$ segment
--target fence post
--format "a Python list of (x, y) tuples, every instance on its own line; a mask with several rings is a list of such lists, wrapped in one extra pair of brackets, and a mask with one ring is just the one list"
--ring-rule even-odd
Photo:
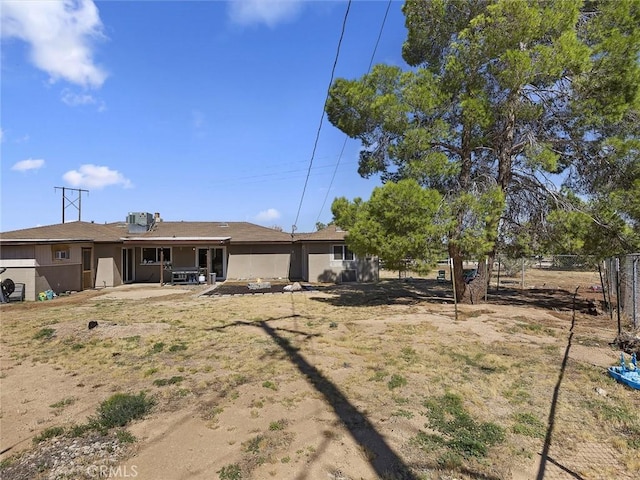
[(639, 328), (638, 315), (638, 302), (637, 295), (638, 297), (637, 266), (638, 260), (640, 257), (635, 256), (633, 260), (632, 267), (632, 289), (633, 321), (634, 328)]
[(606, 267), (606, 261), (604, 260), (598, 263), (598, 269), (600, 281), (603, 297), (603, 305), (606, 311), (610, 311), (610, 307), (607, 300), (607, 293), (605, 289), (605, 285), (603, 277), (602, 268), (604, 264)]
[(622, 334), (621, 333), (621, 326), (620, 303), (620, 294), (621, 296), (620, 287), (620, 258), (616, 257), (615, 261), (616, 269), (615, 284), (616, 282), (616, 303), (617, 315), (618, 331), (618, 335)]

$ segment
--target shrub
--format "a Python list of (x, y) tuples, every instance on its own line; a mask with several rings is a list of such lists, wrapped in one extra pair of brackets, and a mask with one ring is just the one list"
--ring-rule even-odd
[(136, 395), (117, 393), (112, 396), (101, 404), (98, 409), (98, 416), (97, 420), (103, 428), (123, 427), (131, 421), (142, 417), (151, 410), (155, 402), (151, 399), (146, 397), (144, 392), (139, 393), (141, 394)]

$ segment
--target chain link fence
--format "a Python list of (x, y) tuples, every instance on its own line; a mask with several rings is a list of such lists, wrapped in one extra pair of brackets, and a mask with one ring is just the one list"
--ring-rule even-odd
[(543, 256), (527, 258), (510, 258), (503, 256), (498, 256), (494, 265), (492, 283), (497, 289), (504, 288), (559, 288), (571, 291), (578, 287), (602, 294), (605, 306), (612, 314), (627, 317), (633, 324), (635, 328), (640, 328), (640, 254), (633, 254), (625, 256), (610, 258), (600, 263), (590, 256), (567, 255)]
[(597, 262), (590, 256), (566, 255), (541, 256), (522, 258), (511, 258), (500, 254), (496, 259), (493, 268), (493, 282), (497, 289), (506, 286), (525, 288), (533, 288), (537, 287), (573, 289), (578, 286), (593, 289), (601, 289), (602, 285), (599, 276)]
[(625, 256), (610, 258), (604, 261), (603, 268), (603, 274), (605, 286), (605, 292), (609, 305), (617, 311), (618, 315), (625, 315), (630, 319), (636, 329), (640, 327), (640, 296), (639, 292), (640, 288), (639, 282), (640, 254), (631, 254)]

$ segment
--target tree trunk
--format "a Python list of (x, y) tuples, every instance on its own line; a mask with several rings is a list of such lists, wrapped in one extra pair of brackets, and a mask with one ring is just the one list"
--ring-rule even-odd
[(464, 299), (465, 291), (467, 286), (464, 281), (463, 262), (463, 257), (458, 247), (450, 243), (448, 247), (450, 257), (453, 261), (453, 270), (452, 281), (455, 282), (455, 288), (454, 290), (457, 302), (462, 303), (469, 303), (462, 300)]

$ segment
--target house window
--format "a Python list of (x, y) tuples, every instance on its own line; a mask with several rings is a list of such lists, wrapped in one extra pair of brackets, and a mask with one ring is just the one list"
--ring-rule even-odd
[(158, 263), (162, 260), (166, 263), (171, 261), (171, 248), (142, 248), (142, 264), (154, 263)]
[(339, 261), (349, 261), (354, 260), (355, 256), (353, 252), (345, 245), (334, 245), (333, 247), (332, 260)]
[(56, 245), (52, 247), (52, 255), (54, 260), (59, 261), (70, 259), (70, 248), (66, 245)]

